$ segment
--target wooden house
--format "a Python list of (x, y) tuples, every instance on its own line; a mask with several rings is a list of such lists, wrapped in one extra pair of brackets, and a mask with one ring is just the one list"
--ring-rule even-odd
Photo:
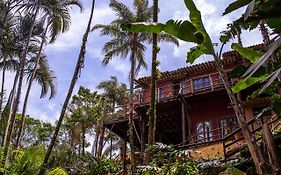
[[(239, 144), (243, 138), (238, 138), (234, 141), (231, 141), (233, 137), (241, 132), (238, 127), (234, 111), (231, 106), (230, 101), (226, 93), (224, 86), (216, 69), (214, 60), (207, 62), (182, 68), (172, 71), (162, 72), (160, 77), (157, 81), (157, 89), (156, 93), (157, 101), (157, 123), (156, 142), (181, 146), (186, 146), (194, 148), (211, 147), (212, 153), (207, 155), (209, 157), (215, 155), (225, 156), (228, 154), (234, 154), (232, 149), (233, 145)], [(150, 77), (143, 77), (134, 81), (139, 89), (135, 91), (138, 93), (138, 97), (134, 99), (134, 113), (133, 118), (135, 145), (139, 150), (143, 150), (148, 138), (148, 117), (147, 113), (150, 103)], [(105, 121), (105, 126), (119, 136), (128, 141), (128, 127), (129, 105), (128, 103), (124, 105), (124, 111), (123, 116), (116, 118), (111, 118)], [(251, 123), (253, 131), (258, 129), (253, 119), (254, 114), (262, 107), (268, 105), (266, 100), (256, 100), (255, 102), (247, 103), (243, 103), (246, 120)], [(226, 72), (230, 72), (238, 66), (246, 63), (237, 52), (231, 51), (223, 54), (222, 62)], [(247, 90), (240, 93), (240, 100), (244, 101), (251, 90)], [(235, 83), (237, 80), (229, 78), (230, 83)], [(199, 155), (199, 158), (206, 158), (206, 156)]]

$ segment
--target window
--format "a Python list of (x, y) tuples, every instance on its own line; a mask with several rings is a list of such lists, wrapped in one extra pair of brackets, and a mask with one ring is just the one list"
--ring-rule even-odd
[(228, 118), (224, 118), (220, 119), (220, 134), (221, 138), (223, 138), (229, 134), (237, 128), (237, 121), (235, 117), (226, 117)]
[(164, 88), (160, 87), (162, 88), (159, 88), (159, 99), (164, 98), (165, 97)]
[(193, 80), (194, 91), (198, 91), (210, 88), (210, 82), (209, 77), (204, 77), (197, 79)]
[(181, 85), (181, 93), (184, 94), (188, 93), (188, 82), (186, 81), (184, 82), (182, 82)]
[(212, 125), (210, 121), (200, 121), (202, 122), (198, 122), (196, 127), (197, 137), (197, 142), (204, 142), (211, 141), (213, 140), (213, 136)]

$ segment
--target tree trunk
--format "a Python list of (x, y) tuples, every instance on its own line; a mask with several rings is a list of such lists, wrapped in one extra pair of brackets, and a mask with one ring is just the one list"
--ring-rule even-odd
[(6, 62), (6, 58), (4, 55), (3, 59), (3, 63), (2, 78), (1, 90), (0, 95), (0, 120), (1, 122), (2, 114), (2, 108), (4, 96), (4, 90), (5, 78), (6, 68), (5, 70)]
[(105, 129), (104, 124), (102, 124), (100, 136), (99, 140), (98, 151), (97, 156), (100, 157), (102, 156), (103, 145), (104, 139), (104, 135)]
[(84, 60), (86, 52), (86, 46), (88, 38), (91, 28), (91, 26), (93, 15), (95, 4), (95, 0), (93, 0), (92, 3), (91, 11), (87, 27), (85, 32), (83, 36), (82, 43), (79, 54), (76, 64), (75, 69), (70, 85), (68, 92), (61, 111), (60, 117), (57, 123), (56, 128), (45, 156), (43, 163), (40, 168), (40, 173), (39, 171), (38, 175), (43, 175), (45, 172), (48, 165), (48, 161), (51, 154), (52, 150), (55, 145), (61, 125), (63, 121), (64, 116), (73, 91), (75, 85), (78, 79), (82, 68), (83, 68), (84, 64)]
[[(112, 148), (113, 140), (111, 134), (110, 135), (110, 159), (112, 159)], [(111, 131), (110, 130), (110, 132), (111, 132)]]
[(10, 112), (9, 117), (5, 134), (4, 141), (3, 158), (3, 162), (6, 161), (7, 156), (10, 144), (11, 136), (11, 135), (13, 131), (16, 115), (17, 110), (19, 105), (21, 94), (22, 86), (24, 75), (24, 68), (27, 55), (30, 41), (34, 27), (36, 19), (36, 17), (39, 11), (39, 4), (32, 19), (32, 23), (29, 30), (28, 36), (25, 43), (23, 53), (20, 58), (19, 78), (18, 83), (17, 90), (17, 94), (15, 91), (14, 94), (15, 97), (10, 108)]
[(134, 138), (133, 127), (133, 113), (134, 107), (133, 103), (134, 89), (135, 69), (136, 63), (135, 57), (136, 49), (136, 45), (137, 33), (134, 33), (133, 36), (132, 41), (131, 60), (130, 80), (130, 84), (129, 101), (129, 106), (130, 104), (129, 113), (129, 120), (128, 124), (129, 128), (129, 139), (131, 155), (131, 160), (132, 174), (134, 174), (136, 169), (135, 158)]
[[(266, 45), (264, 46), (268, 46), (270, 43), (270, 39), (268, 30), (265, 25), (265, 21), (263, 20), (262, 20), (259, 25), (260, 27), (261, 35), (262, 33), (263, 43)], [(278, 57), (276, 52), (274, 52), (271, 56), (269, 60), (270, 60), (271, 64), (272, 64), (278, 60)]]
[(123, 169), (122, 174), (125, 175), (127, 174), (127, 169), (126, 162), (127, 164), (126, 159), (126, 149), (127, 149), (126, 145), (126, 141), (121, 138), (120, 137), (121, 140), (120, 141), (122, 146), (120, 147), (122, 148), (121, 151), (121, 155), (123, 163)]
[(83, 121), (82, 124), (82, 155), (85, 155), (85, 125)]
[(2, 112), (1, 124), (2, 134), (2, 142), (1, 144), (3, 148), (4, 146), (4, 140), (6, 139), (4, 139), (7, 126), (7, 125), (9, 118), (9, 114), (12, 114), (8, 111), (10, 111), (13, 99), (14, 99), (15, 90), (17, 85), (19, 73), (19, 71), (16, 71), (16, 74), (14, 79), (13, 86), (10, 93), (9, 92), (9, 96), (6, 104)]
[(236, 115), (238, 122), (242, 132), (247, 145), (251, 154), (256, 167), (256, 169), (259, 175), (263, 175), (263, 169), (265, 165), (265, 162), (263, 157), (256, 143), (255, 138), (251, 133), (246, 122), (243, 110), (241, 108), (235, 95), (232, 93), (230, 84), (228, 81), (227, 77), (220, 59), (218, 58), (216, 54), (214, 54), (214, 58), (217, 66), (216, 67), (224, 84), (228, 96), (229, 96), (231, 103), (232, 106)]
[(98, 145), (99, 141), (98, 143), (100, 133), (100, 129), (98, 129), (95, 136), (95, 139), (93, 143), (92, 150), (92, 154), (95, 156), (97, 156), (97, 151)]
[(280, 157), (278, 153), (278, 150), (275, 142), (270, 129), (267, 123), (266, 123), (262, 125), (263, 135), (263, 139), (265, 143), (266, 147), (268, 151), (269, 159), (271, 160), (270, 163), (273, 167), (275, 174), (280, 173), (281, 173), (281, 162)]
[(40, 45), (39, 52), (37, 54), (35, 63), (33, 72), (31, 74), (30, 81), (29, 81), (26, 93), (24, 100), (23, 108), (21, 116), (20, 125), (19, 131), (17, 137), (15, 147), (18, 148), (21, 146), (21, 138), (24, 130), (25, 120), (25, 116), (28, 100), (31, 89), (36, 73), (39, 62), (41, 57), (40, 56), (43, 48), (44, 42), (44, 40), (46, 36), (48, 30), (48, 26), (47, 26), (44, 32), (42, 40)]
[(260, 23), (260, 29), (262, 36), (264, 44), (267, 45), (270, 43), (270, 40), (268, 31), (265, 26), (265, 22), (262, 20)]
[[(155, 142), (156, 122), (156, 78), (157, 60), (157, 51), (158, 53), (157, 44), (157, 34), (155, 33), (153, 33), (152, 59), (151, 82), (151, 102), (149, 111), (148, 136), (148, 146), (153, 145)], [(157, 22), (158, 20), (158, 0), (153, 0), (153, 22)], [(148, 153), (148, 163), (150, 160), (150, 156)]]

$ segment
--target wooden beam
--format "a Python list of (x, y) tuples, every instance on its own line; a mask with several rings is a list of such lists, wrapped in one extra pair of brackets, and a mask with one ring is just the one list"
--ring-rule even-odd
[(185, 142), (187, 137), (186, 136), (186, 119), (185, 112), (186, 114), (185, 110), (186, 112), (185, 107), (185, 105), (182, 101), (181, 105), (181, 109), (182, 121), (182, 142)]
[(145, 121), (142, 117), (141, 124), (141, 152), (144, 152), (145, 150)]

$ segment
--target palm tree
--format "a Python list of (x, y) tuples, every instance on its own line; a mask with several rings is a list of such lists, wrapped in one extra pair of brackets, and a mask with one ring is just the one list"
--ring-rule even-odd
[(28, 97), (30, 93), (31, 87), (33, 81), (36, 80), (41, 87), (41, 93), (40, 98), (45, 97), (48, 92), (50, 89), (50, 97), (48, 98), (52, 98), (55, 96), (56, 92), (56, 88), (54, 72), (50, 70), (49, 65), (48, 65), (46, 56), (41, 53), (41, 55), (38, 60), (39, 60), (37, 63), (37, 55), (33, 61), (35, 61), (33, 69), (29, 72), (28, 73), (27, 78), (29, 83), (27, 88), (26, 95), (24, 100), (23, 109), (21, 116), (20, 124), (19, 126), (19, 130), (16, 137), (17, 137), (16, 141), (15, 146), (17, 149), (19, 147), (21, 142), (21, 138), (24, 132), (25, 119), (25, 115), (27, 104)]
[[(111, 0), (110, 6), (115, 13), (118, 18), (107, 25), (97, 24), (92, 30), (101, 29), (101, 35), (107, 35), (113, 38), (105, 44), (102, 51), (106, 54), (103, 60), (103, 64), (106, 65), (111, 61), (113, 57), (117, 56), (121, 56), (121, 58), (127, 58), (130, 53), (129, 59), (131, 64), (130, 75), (130, 93), (129, 97), (130, 111), (128, 126), (129, 124), (129, 140), (130, 144), (132, 168), (134, 173), (135, 167), (135, 161), (134, 144), (133, 125), (132, 121), (133, 109), (133, 96), (134, 80), (137, 74), (141, 67), (147, 67), (144, 55), (146, 48), (144, 44), (146, 42), (150, 43), (152, 39), (150, 34), (140, 33), (134, 33), (122, 31), (120, 25), (125, 23), (144, 22), (151, 22), (152, 18), (152, 9), (148, 5), (148, 0), (134, 0), (134, 7), (135, 11), (131, 11), (128, 6), (122, 3), (115, 0)], [(160, 35), (158, 41), (166, 41), (171, 42), (178, 45), (177, 39), (169, 35)]]
[[(3, 141), (2, 142), (3, 148), (4, 146), (3, 157), (3, 163), (5, 162), (11, 138), (11, 135), (15, 121), (17, 104), (18, 98), (19, 93), (16, 93), (16, 86), (18, 91), (19, 86), (21, 86), (23, 79), (24, 78), (20, 75), (25, 76), (24, 75), (25, 63), (27, 61), (22, 61), (21, 57), (23, 52), (25, 52), (26, 40), (30, 40), (31, 37), (33, 37), (37, 36), (41, 34), (42, 30), (40, 23), (34, 22), (32, 21), (34, 17), (31, 15), (27, 14), (27, 15), (23, 17), (18, 17), (19, 21), (18, 25), (15, 26), (15, 32), (14, 30), (16, 41), (15, 39), (16, 44), (15, 46), (17, 50), (20, 59), (19, 62), (19, 66), (15, 78), (11, 93), (11, 97), (9, 102), (8, 119)], [(32, 41), (30, 45), (30, 41), (28, 46), (26, 55), (25, 59), (28, 58), (38, 51), (38, 47), (36, 46), (38, 39), (37, 41), (35, 37)], [(34, 26), (33, 27), (34, 30), (30, 31), (30, 26)], [(22, 65), (20, 64), (24, 64), (21, 68)]]
[[(64, 0), (56, 1), (58, 0), (54, 1), (51, 1), (45, 4), (41, 4), (41, 8), (43, 11), (43, 18), (42, 23), (45, 23), (45, 30), (42, 37), (40, 46), (39, 51), (36, 57), (33, 71), (31, 75), (24, 101), (22, 112), (20, 129), (18, 134), (16, 143), (16, 147), (19, 147), (22, 133), (24, 125), (25, 115), (28, 100), (32, 85), (33, 81), (35, 78), (36, 73), (44, 43), (45, 43), (48, 30), (49, 31), (51, 31), (50, 35), (51, 37), (50, 41), (51, 43), (55, 41), (56, 37), (61, 33), (68, 31), (70, 23), (70, 15), (68, 11), (69, 8), (73, 5), (79, 6), (82, 11), (82, 7), (78, 0), (73, 0)], [(50, 98), (54, 97), (54, 93), (51, 93), (51, 94)]]
[(110, 80), (103, 81), (98, 84), (97, 88), (103, 90), (103, 96), (105, 96), (108, 100), (110, 104), (109, 104), (112, 112), (114, 115), (116, 104), (124, 101), (127, 96), (127, 92), (126, 94), (127, 89), (126, 84), (122, 83), (119, 82), (116, 76), (112, 76), (111, 75)]
[(70, 85), (66, 98), (62, 107), (62, 108), (59, 120), (58, 121), (52, 138), (49, 146), (48, 147), (43, 163), (41, 166), (40, 171), (38, 174), (38, 175), (42, 175), (45, 173), (49, 158), (53, 149), (53, 148), (55, 145), (62, 122), (66, 112), (67, 107), (69, 102), (75, 85), (77, 80), (78, 80), (82, 67), (83, 69), (85, 55), (86, 53), (86, 46), (89, 34), (91, 30), (91, 26), (95, 4), (95, 0), (93, 0), (92, 3), (90, 15), (87, 27), (85, 32), (83, 36), (82, 42), (78, 58), (76, 64), (72, 79)]
[[(104, 117), (109, 114), (108, 110), (109, 111), (111, 111), (111, 115), (115, 116), (115, 111), (116, 103), (119, 103), (124, 101), (127, 96), (127, 91), (126, 84), (122, 83), (119, 83), (117, 77), (111, 75), (110, 80), (104, 81), (98, 84), (97, 88), (103, 90), (103, 95), (106, 100), (107, 104), (108, 103), (110, 104), (105, 105), (105, 109)], [(97, 151), (96, 151), (98, 156), (101, 156), (102, 154), (103, 143), (104, 137), (105, 128), (104, 125), (104, 118), (101, 121), (101, 128), (99, 132), (97, 132), (99, 135), (99, 145)], [(97, 143), (94, 143), (94, 145), (97, 145)], [(97, 139), (94, 141), (97, 142)], [(109, 105), (109, 110), (108, 108)]]
[[(151, 101), (149, 113), (149, 119), (148, 128), (149, 126), (148, 135), (148, 146), (151, 145), (155, 144), (155, 140), (156, 124), (156, 81), (157, 57), (157, 51), (158, 53), (157, 44), (157, 34), (153, 32), (152, 54), (151, 82)], [(153, 22), (157, 22), (158, 20), (158, 0), (153, 0)], [(150, 160), (150, 155), (148, 155), (148, 163)]]
[(0, 118), (1, 120), (3, 102), (4, 96), (4, 89), (6, 69), (9, 67), (7, 62), (9, 58), (14, 57), (15, 51), (14, 47), (15, 41), (14, 43), (15, 36), (13, 32), (13, 27), (16, 23), (16, 13), (11, 11), (15, 8), (15, 1), (6, 1), (1, 0), (0, 3), (0, 41), (1, 39), (0, 48), (0, 57), (2, 60), (1, 64), (2, 70), (2, 77), (0, 97)]

